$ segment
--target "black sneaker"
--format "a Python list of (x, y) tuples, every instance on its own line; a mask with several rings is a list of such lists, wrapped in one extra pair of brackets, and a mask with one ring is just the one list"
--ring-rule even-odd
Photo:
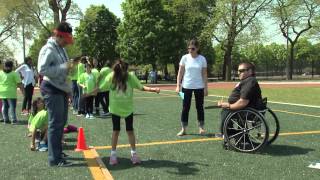
[(10, 121), (3, 121), (3, 124), (10, 124)]
[(60, 167), (69, 167), (73, 165), (73, 163), (63, 160), (61, 161), (55, 166)]
[(11, 124), (14, 125), (18, 124), (18, 121), (16, 120), (14, 121), (12, 121)]

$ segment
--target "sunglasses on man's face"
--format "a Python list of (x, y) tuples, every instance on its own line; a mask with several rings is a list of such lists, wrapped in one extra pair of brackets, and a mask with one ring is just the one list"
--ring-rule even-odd
[(242, 73), (248, 71), (250, 69), (238, 69), (238, 73)]

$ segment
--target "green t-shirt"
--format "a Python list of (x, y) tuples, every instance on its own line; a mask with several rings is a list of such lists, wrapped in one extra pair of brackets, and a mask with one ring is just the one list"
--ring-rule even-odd
[(79, 63), (77, 67), (77, 81), (79, 81), (79, 79), (81, 75), (81, 74), (85, 73), (85, 68), (84, 64), (80, 63)]
[(19, 73), (13, 71), (9, 73), (5, 73), (4, 71), (0, 71), (0, 98), (5, 99), (9, 98), (16, 99), (17, 97), (17, 84), (20, 83), (21, 83), (21, 79)]
[(97, 82), (98, 82), (99, 77), (100, 75), (99, 71), (95, 68), (94, 67), (91, 71), (93, 75), (94, 75)]
[[(100, 71), (100, 79), (98, 83), (99, 85), (100, 86), (104, 80), (112, 71), (113, 70), (108, 67), (103, 67)], [(100, 89), (102, 93), (103, 92), (108, 91), (108, 89)]]
[(37, 129), (44, 130), (48, 125), (48, 112), (46, 110), (42, 110), (38, 112), (34, 117), (31, 115), (30, 114), (29, 121), (29, 125), (30, 123), (29, 130), (31, 132), (32, 132)]
[(96, 86), (96, 81), (97, 83), (95, 76), (94, 77), (93, 73), (89, 74), (86, 72), (82, 74), (81, 74), (79, 79), (78, 84), (80, 84), (84, 86), (85, 86), (83, 92), (86, 93), (90, 93), (94, 91), (92, 90), (94, 90)]
[(110, 91), (109, 96), (109, 111), (113, 114), (117, 115), (121, 117), (126, 117), (133, 113), (133, 89), (143, 89), (143, 86), (135, 75), (129, 73), (128, 75), (127, 88), (126, 92), (118, 91), (112, 87), (112, 83), (113, 75), (115, 73), (110, 73), (102, 82), (100, 86), (99, 85), (99, 89), (107, 89)]
[(78, 80), (78, 67), (80, 66), (77, 66), (82, 63), (79, 63), (78, 65), (73, 67), (69, 75), (71, 80)]

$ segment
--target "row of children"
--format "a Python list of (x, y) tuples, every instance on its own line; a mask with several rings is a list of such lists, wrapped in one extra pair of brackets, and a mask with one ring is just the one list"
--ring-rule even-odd
[(93, 113), (93, 102), (95, 102), (94, 107), (95, 105), (95, 111), (96, 115), (100, 115), (99, 106), (101, 103), (103, 112), (100, 114), (104, 116), (109, 114), (108, 105), (109, 107), (109, 90), (104, 89), (99, 92), (94, 92), (94, 89), (99, 86), (99, 85), (107, 76), (112, 70), (107, 66), (100, 68), (96, 59), (84, 56), (82, 57), (77, 57), (73, 59), (74, 67), (71, 72), (69, 77), (72, 81), (72, 102), (73, 114), (77, 114), (78, 116), (85, 115), (85, 118), (92, 119), (94, 118)]

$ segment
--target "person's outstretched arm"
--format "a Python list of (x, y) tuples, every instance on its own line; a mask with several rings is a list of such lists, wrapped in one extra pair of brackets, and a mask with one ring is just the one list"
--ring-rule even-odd
[(181, 88), (181, 83), (183, 75), (184, 77), (185, 70), (185, 66), (181, 65), (179, 67), (177, 78), (176, 92), (179, 93)]
[(151, 87), (143, 86), (143, 90), (142, 88), (143, 91), (153, 92), (160, 93), (160, 88), (156, 87)]

